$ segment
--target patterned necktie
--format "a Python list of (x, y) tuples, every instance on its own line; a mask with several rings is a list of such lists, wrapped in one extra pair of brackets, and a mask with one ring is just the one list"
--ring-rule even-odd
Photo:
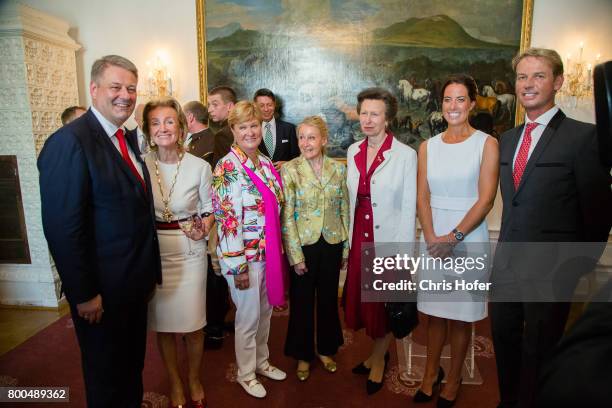
[(528, 156), (532, 140), (531, 132), (539, 125), (535, 122), (531, 122), (526, 124), (523, 139), (518, 153), (514, 164), (513, 179), (515, 190), (517, 190), (524, 172), (528, 160)]
[(264, 143), (267, 150), (269, 154), (269, 157), (272, 158), (274, 151), (274, 145), (273, 136), (271, 130), (271, 125), (272, 124), (268, 123), (265, 125), (266, 131), (264, 137)]
[(125, 138), (123, 129), (119, 128), (115, 134), (119, 143), (121, 154), (124, 160), (132, 172), (140, 182), (146, 191), (146, 186), (144, 181), (142, 177), (136, 168), (134, 164), (129, 155), (128, 149)]

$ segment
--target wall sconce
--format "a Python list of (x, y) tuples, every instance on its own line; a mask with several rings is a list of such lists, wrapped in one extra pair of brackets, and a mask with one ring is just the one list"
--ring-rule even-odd
[(578, 55), (575, 59), (569, 52), (566, 56), (565, 64), (564, 83), (559, 93), (561, 100), (561, 104), (566, 106), (575, 108), (580, 100), (592, 100), (593, 94), (592, 66), (598, 64), (601, 56), (598, 52), (594, 59), (594, 63), (589, 62), (585, 59), (583, 59), (584, 43), (580, 42)]
[(168, 96), (173, 96), (173, 86), (172, 79), (168, 72), (167, 65), (163, 60), (159, 52), (152, 62), (148, 61), (146, 63), (148, 69), (148, 73), (145, 92), (144, 90), (143, 95), (149, 98)]

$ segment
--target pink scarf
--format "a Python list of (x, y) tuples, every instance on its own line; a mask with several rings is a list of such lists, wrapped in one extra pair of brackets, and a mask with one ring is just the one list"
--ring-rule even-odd
[[(273, 306), (280, 306), (285, 304), (285, 288), (286, 264), (283, 257), (280, 218), (277, 197), (260, 178), (239, 159), (244, 169), (260, 193), (264, 204), (265, 218), (265, 248), (266, 270), (266, 286), (269, 303)], [(273, 166), (267, 163), (262, 161), (263, 165), (267, 166), (276, 179), (282, 191), (282, 182), (280, 176)]]

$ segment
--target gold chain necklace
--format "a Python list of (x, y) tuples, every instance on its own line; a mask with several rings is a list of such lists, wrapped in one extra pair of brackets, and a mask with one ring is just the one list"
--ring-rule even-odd
[(168, 195), (166, 198), (164, 195), (159, 169), (159, 157), (156, 153), (155, 164), (155, 171), (156, 175), (162, 202), (164, 206), (162, 213), (162, 217), (166, 223), (170, 223), (174, 215), (169, 208), (169, 203), (176, 184), (179, 169), (184, 155), (183, 151), (179, 153), (179, 158)]

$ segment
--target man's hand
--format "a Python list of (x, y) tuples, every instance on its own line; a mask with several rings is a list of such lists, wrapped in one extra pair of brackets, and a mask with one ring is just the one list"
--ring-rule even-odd
[(79, 317), (80, 317), (86, 320), (90, 323), (98, 323), (101, 321), (102, 315), (104, 311), (102, 305), (102, 298), (100, 293), (93, 298), (88, 301), (83, 303), (77, 304), (77, 310)]

